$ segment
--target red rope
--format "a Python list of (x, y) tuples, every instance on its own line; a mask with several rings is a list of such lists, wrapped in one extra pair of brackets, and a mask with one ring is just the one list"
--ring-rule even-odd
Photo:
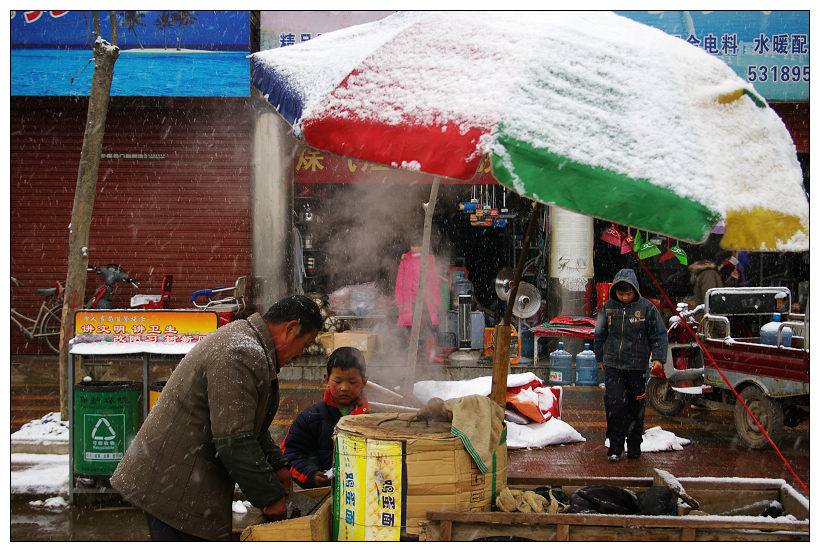
[[(739, 402), (744, 408), (769, 443), (783, 462), (789, 471), (794, 477), (808, 496), (809, 491), (797, 474), (776, 445), (729, 381), (712, 356), (705, 347), (696, 334), (686, 322), (684, 317), (680, 317), (685, 327), (695, 340), (703, 352), (728, 386)], [(657, 280), (637, 254), (633, 250), (633, 254), (653, 282), (673, 311), (677, 312), (676, 308)]]

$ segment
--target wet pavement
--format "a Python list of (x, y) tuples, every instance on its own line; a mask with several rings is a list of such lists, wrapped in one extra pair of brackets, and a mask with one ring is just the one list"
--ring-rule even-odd
[[(680, 451), (645, 453), (637, 460), (624, 459), (616, 463), (608, 463), (604, 446), (605, 420), (603, 409), (603, 388), (575, 386), (565, 388), (562, 418), (586, 438), (587, 442), (553, 446), (538, 449), (509, 451), (509, 478), (557, 478), (575, 476), (650, 477), (654, 468), (660, 468), (680, 477), (746, 477), (783, 479), (801, 494), (805, 494), (797, 478), (808, 488), (810, 467), (810, 434), (808, 421), (795, 428), (787, 428), (780, 450), (797, 476), (792, 475), (776, 452), (770, 449), (751, 450), (739, 445), (730, 411), (687, 409), (676, 417), (659, 416), (648, 406), (646, 414), (645, 429), (656, 426), (692, 441)], [(107, 496), (105, 501), (84, 494), (75, 506), (50, 510), (28, 504), (32, 497), (12, 497), (10, 515), (11, 541), (144, 541), (150, 539), (143, 514), (114, 496)], [(12, 372), (11, 407), (11, 431), (27, 421), (59, 409), (59, 388), (50, 370), (36, 377), (36, 369), (22, 369), (19, 365)], [(283, 379), (281, 406), (270, 430), (277, 441), (283, 437), (292, 420), (301, 410), (321, 399), (323, 388), (319, 379)], [(258, 518), (258, 511), (252, 507), (246, 515), (234, 514), (236, 536), (244, 527)], [(368, 392), (370, 400), (380, 400), (375, 393)]]

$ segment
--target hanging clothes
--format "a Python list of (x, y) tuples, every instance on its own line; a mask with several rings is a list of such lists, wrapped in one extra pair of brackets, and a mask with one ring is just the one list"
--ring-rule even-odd
[[(410, 251), (402, 255), (398, 270), (395, 291), (395, 302), (399, 310), (397, 325), (402, 326), (411, 326), (412, 322), (414, 305), (418, 287), (421, 264), (421, 254)], [(440, 301), (440, 291), (434, 256), (431, 253), (428, 257), (427, 270), (425, 301), (429, 315), (429, 319), (433, 326), (438, 326), (439, 321), (436, 309)]]

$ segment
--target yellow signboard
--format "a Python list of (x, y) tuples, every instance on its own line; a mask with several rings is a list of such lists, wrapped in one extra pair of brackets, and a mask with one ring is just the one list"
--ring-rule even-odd
[(336, 437), (337, 457), (336, 478), (334, 482), (338, 507), (335, 511), (334, 532), (336, 541), (398, 541), (401, 533), (403, 503), (402, 498), (403, 457), (402, 441), (365, 440), (340, 434)]
[(75, 313), (75, 342), (152, 343), (196, 343), (217, 328), (217, 313), (212, 311), (180, 310), (147, 310), (80, 310)]

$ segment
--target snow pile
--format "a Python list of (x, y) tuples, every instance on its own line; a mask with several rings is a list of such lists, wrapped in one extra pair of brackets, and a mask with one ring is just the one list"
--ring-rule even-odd
[(567, 423), (557, 418), (551, 418), (545, 422), (523, 425), (507, 422), (507, 448), (537, 448), (551, 445), (578, 442), (586, 442), (585, 438)]
[(52, 412), (47, 414), (40, 419), (29, 422), (23, 425), (18, 431), (11, 434), (11, 439), (12, 443), (34, 443), (46, 445), (53, 444), (67, 444), (69, 437), (69, 425), (67, 421), (62, 421), (59, 412)]
[(41, 454), (11, 453), (11, 464), (21, 469), (13, 469), (10, 474), (10, 480), (11, 494), (58, 495), (67, 495), (69, 483), (69, 454)]
[(233, 501), (232, 506), (232, 512), (239, 514), (245, 514), (252, 505), (249, 501)]
[(196, 343), (185, 343), (177, 342), (173, 343), (159, 342), (155, 343), (149, 342), (117, 343), (108, 341), (92, 342), (81, 342), (75, 338), (70, 347), (70, 353), (78, 355), (109, 355), (142, 353), (176, 355), (185, 355), (193, 348)]
[[(655, 426), (645, 431), (641, 447), (641, 452), (657, 452), (677, 450), (683, 450), (683, 445), (691, 444), (691, 441), (677, 436), (671, 432), (664, 430), (659, 426)], [(609, 448), (609, 440), (605, 439), (605, 446)]]
[[(416, 398), (425, 403), (430, 399), (436, 397), (446, 400), (475, 394), (489, 396), (492, 390), (492, 376), (483, 376), (474, 379), (459, 381), (447, 381), (431, 380), (421, 381), (414, 384), (413, 393)], [(526, 384), (534, 380), (543, 381), (531, 372), (519, 374), (508, 374), (507, 381), (507, 387), (518, 387)]]
[(33, 507), (40, 507), (48, 509), (61, 509), (67, 507), (68, 503), (64, 497), (60, 496), (52, 497), (45, 500), (40, 500), (30, 501), (28, 504)]

